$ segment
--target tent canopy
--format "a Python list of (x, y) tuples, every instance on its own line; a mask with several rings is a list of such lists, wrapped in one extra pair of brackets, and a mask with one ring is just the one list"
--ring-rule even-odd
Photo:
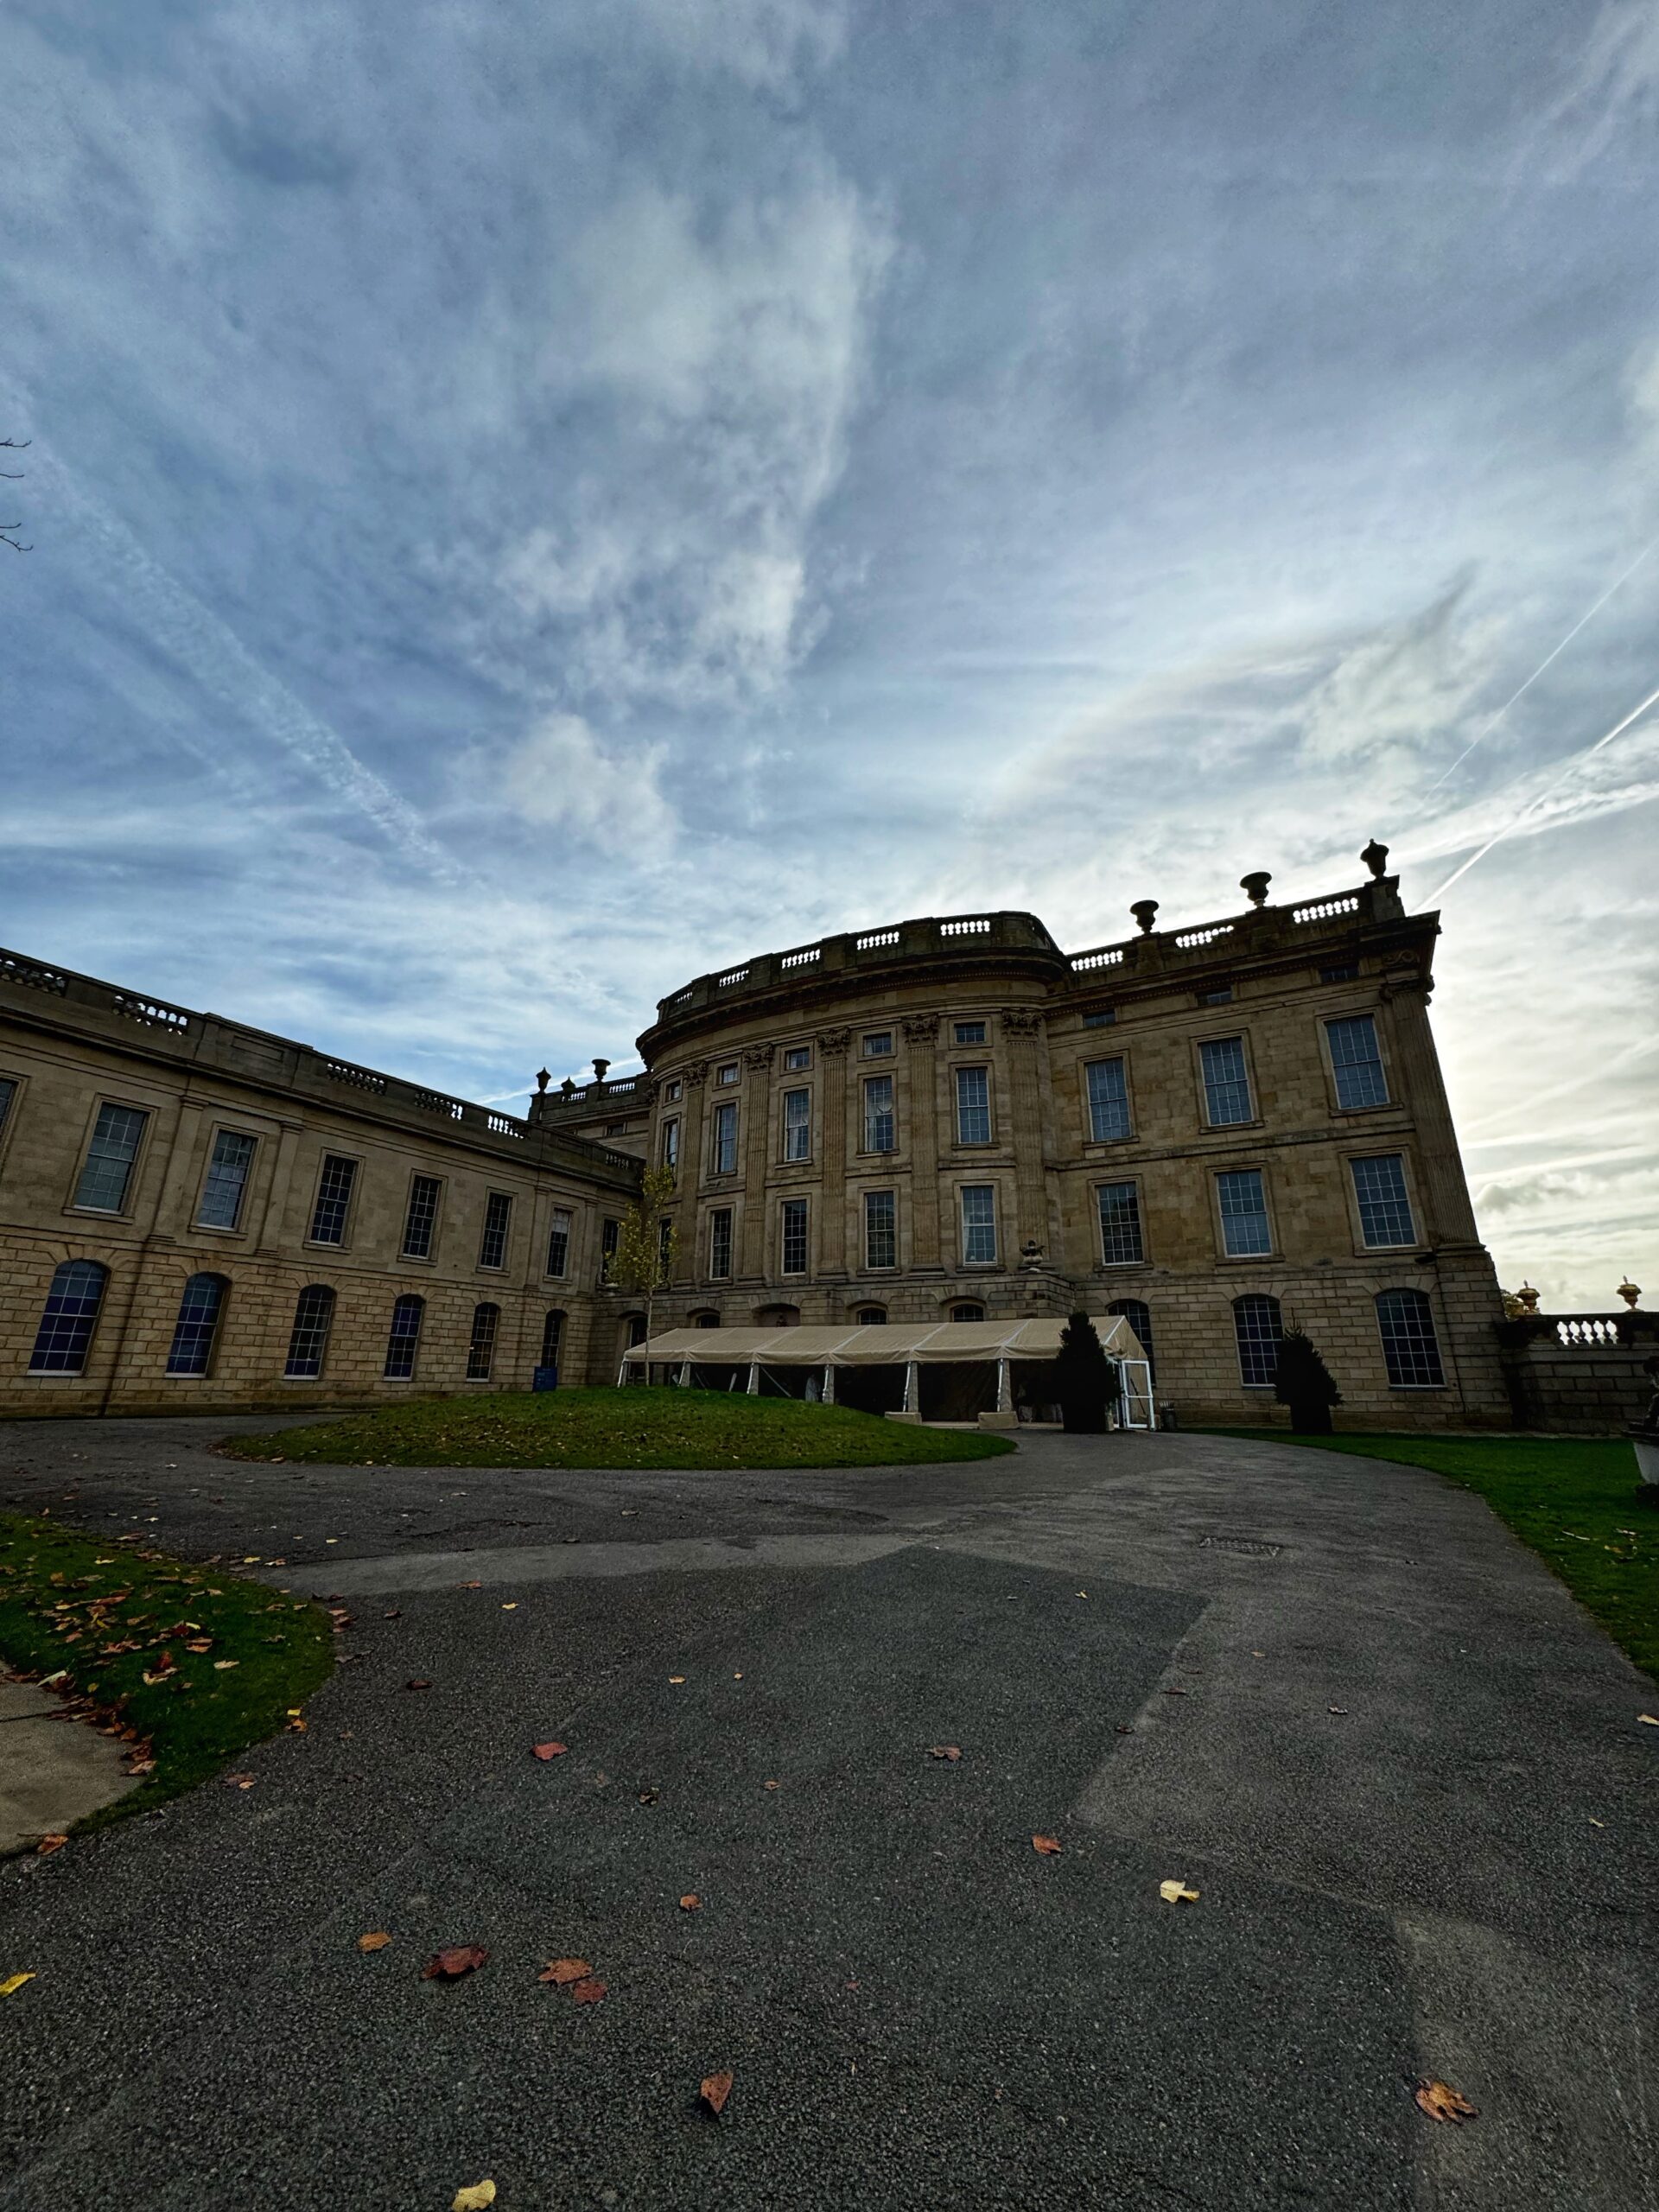
[[(633, 1364), (808, 1366), (901, 1365), (914, 1363), (993, 1363), (1002, 1359), (1050, 1361), (1058, 1356), (1065, 1321), (1058, 1316), (994, 1321), (906, 1325), (674, 1329), (626, 1351), (624, 1360)], [(1107, 1352), (1120, 1359), (1144, 1360), (1145, 1352), (1123, 1316), (1091, 1316)]]

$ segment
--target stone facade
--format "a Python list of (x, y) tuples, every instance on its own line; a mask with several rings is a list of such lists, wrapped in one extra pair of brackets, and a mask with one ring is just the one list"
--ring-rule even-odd
[(1573, 1435), (1610, 1436), (1624, 1431), (1643, 1417), (1654, 1391), (1645, 1363), (1659, 1348), (1659, 1314), (1628, 1312), (1599, 1315), (1531, 1315), (1503, 1321), (1497, 1332), (1516, 1427)]

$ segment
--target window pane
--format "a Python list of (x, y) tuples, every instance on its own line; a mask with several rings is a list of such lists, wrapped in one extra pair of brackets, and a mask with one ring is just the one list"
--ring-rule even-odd
[(441, 1187), (439, 1179), (416, 1175), (412, 1180), (402, 1246), (403, 1255), (422, 1259), (429, 1258)]
[(731, 1101), (718, 1105), (715, 1114), (714, 1161), (713, 1172), (719, 1173), (734, 1173), (737, 1165), (737, 1105)]
[(896, 1197), (893, 1192), (876, 1192), (865, 1194), (866, 1265), (871, 1268), (896, 1267)]
[(334, 1302), (334, 1292), (324, 1286), (308, 1286), (298, 1296), (285, 1370), (289, 1377), (316, 1377), (321, 1373)]
[(731, 1063), (719, 1067), (716, 1077), (717, 1084), (722, 1086), (735, 1085), (739, 1080), (740, 1070), (738, 1064)]
[(733, 1215), (731, 1208), (716, 1209), (710, 1216), (710, 1251), (709, 1271), (711, 1277), (719, 1279), (729, 1277), (732, 1270)]
[(860, 1326), (887, 1325), (887, 1317), (885, 1309), (879, 1307), (865, 1307), (858, 1309), (855, 1315), (855, 1324)]
[(1089, 1064), (1085, 1069), (1090, 1137), (1096, 1142), (1127, 1138), (1130, 1134), (1124, 1062), (1122, 1057)]
[(867, 1078), (864, 1086), (865, 1107), (865, 1137), (864, 1148), (867, 1152), (887, 1153), (894, 1150), (893, 1084), (892, 1077)]
[(782, 1272), (786, 1274), (804, 1274), (807, 1266), (807, 1205), (804, 1200), (787, 1200), (781, 1206), (782, 1249)]
[(546, 1272), (550, 1277), (564, 1278), (568, 1270), (573, 1217), (570, 1210), (556, 1207), (552, 1213), (549, 1243)]
[(994, 1186), (967, 1186), (963, 1189), (961, 1197), (963, 1232), (963, 1261), (971, 1263), (994, 1263), (997, 1257)]
[(79, 1374), (83, 1370), (107, 1280), (107, 1271), (96, 1262), (76, 1261), (62, 1263), (55, 1270), (43, 1310), (29, 1364), (29, 1372)]
[(679, 1150), (679, 1122), (677, 1117), (670, 1117), (662, 1126), (661, 1154), (662, 1164), (671, 1171), (677, 1170)]
[(1255, 1169), (1224, 1172), (1217, 1176), (1224, 1252), (1230, 1257), (1267, 1254), (1272, 1249), (1262, 1172)]
[(1144, 1258), (1136, 1185), (1127, 1180), (1099, 1186), (1097, 1195), (1103, 1262), (1138, 1262)]
[(18, 1086), (15, 1079), (0, 1077), (0, 1134), (3, 1134)]
[(1144, 1351), (1155, 1380), (1155, 1359), (1154, 1349), (1152, 1317), (1148, 1305), (1141, 1300), (1122, 1299), (1113, 1302), (1107, 1309), (1109, 1313), (1122, 1316), (1128, 1323)]
[(957, 1323), (972, 1323), (984, 1321), (985, 1311), (983, 1305), (963, 1303), (953, 1306), (950, 1310), (950, 1319)]
[(962, 1143), (990, 1141), (991, 1133), (988, 1068), (969, 1067), (956, 1070), (957, 1139)]
[(1327, 1021), (1326, 1026), (1338, 1104), (1344, 1109), (1357, 1109), (1388, 1103), (1388, 1094), (1373, 1017), (1366, 1014)]
[(207, 1372), (226, 1288), (225, 1279), (212, 1274), (193, 1274), (185, 1286), (166, 1368), (167, 1374), (176, 1376), (204, 1376)]
[(1396, 1247), (1414, 1244), (1417, 1239), (1400, 1154), (1353, 1160), (1351, 1164), (1361, 1219), (1363, 1241), (1367, 1247)]
[(357, 1165), (349, 1159), (329, 1155), (323, 1161), (310, 1233), (310, 1241), (335, 1244), (342, 1243)]
[(488, 1193), (478, 1263), (480, 1268), (499, 1268), (505, 1264), (512, 1205), (511, 1196), (498, 1192)]
[(1205, 1042), (1199, 1046), (1205, 1094), (1207, 1119), (1213, 1127), (1249, 1122), (1253, 1116), (1242, 1037)]
[(119, 1213), (125, 1205), (132, 1170), (148, 1116), (144, 1112), (122, 1106), (105, 1105), (100, 1109), (92, 1142), (77, 1185), (75, 1205)]
[(810, 1156), (810, 1091), (805, 1089), (794, 1089), (784, 1094), (785, 1160), (804, 1160)]
[(486, 1380), (490, 1378), (499, 1318), (499, 1308), (493, 1304), (480, 1304), (474, 1310), (466, 1373), (467, 1380)]
[(786, 1071), (797, 1071), (807, 1070), (811, 1065), (810, 1046), (798, 1046), (787, 1049), (784, 1055), (784, 1065)]
[(1275, 1381), (1280, 1344), (1283, 1334), (1279, 1300), (1262, 1294), (1250, 1294), (1234, 1301), (1234, 1312), (1236, 1344), (1243, 1383), (1249, 1388), (1271, 1388)]
[(985, 1044), (986, 1039), (986, 1025), (982, 1020), (957, 1022), (955, 1026), (954, 1040), (957, 1046), (974, 1046)]
[(862, 1039), (862, 1052), (865, 1057), (879, 1057), (891, 1054), (893, 1050), (893, 1036), (891, 1031), (868, 1034)]
[(200, 1224), (233, 1230), (237, 1227), (257, 1141), (250, 1135), (223, 1129), (217, 1134), (205, 1181), (198, 1219)]
[(1394, 1388), (1443, 1387), (1445, 1379), (1430, 1302), (1426, 1294), (1410, 1289), (1382, 1292), (1375, 1301), (1389, 1384)]
[(387, 1379), (408, 1379), (413, 1376), (425, 1303), (420, 1296), (412, 1294), (401, 1296), (394, 1302), (384, 1373)]
[(563, 1311), (554, 1310), (545, 1315), (539, 1364), (543, 1367), (556, 1367), (559, 1362), (565, 1316)]

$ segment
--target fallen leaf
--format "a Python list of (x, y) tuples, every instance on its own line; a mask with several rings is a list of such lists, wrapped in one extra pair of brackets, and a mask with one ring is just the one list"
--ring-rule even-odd
[(684, 1683), (687, 1678), (683, 1675), (675, 1675), (668, 1678), (669, 1681), (671, 1685), (681, 1685)]
[(1331, 1706), (1327, 1707), (1327, 1712), (1331, 1714), (1341, 1717), (1348, 1717), (1349, 1709)]
[(1127, 1734), (1135, 1732), (1133, 1726), (1129, 1724), (1116, 1724), (1116, 1732)]
[(401, 1618), (401, 1609), (395, 1608), (383, 1612), (382, 1618), (389, 1620)]
[(532, 1755), (538, 1760), (548, 1762), (565, 1753), (569, 1747), (562, 1742), (550, 1741), (532, 1745)]
[(1185, 1688), (1179, 1686), (1166, 1687), (1163, 1691), (1163, 1694), (1173, 1696), (1183, 1695), (1186, 1694)]
[(51, 1855), (66, 1846), (69, 1839), (66, 1834), (49, 1834), (41, 1837), (36, 1846), (36, 1856)]
[(595, 2003), (602, 1999), (607, 1993), (607, 1986), (601, 1980), (593, 1978), (584, 1978), (571, 1986), (571, 1996), (575, 2003), (582, 2005)]
[(1187, 1886), (1178, 1878), (1162, 1881), (1160, 1885), (1160, 1897), (1168, 1903), (1198, 1901), (1199, 1892)]
[(1033, 1835), (1032, 1840), (1034, 1850), (1040, 1855), (1054, 1855), (1062, 1852), (1063, 1847), (1060, 1841), (1052, 1836), (1038, 1834)]
[(37, 1977), (35, 1972), (31, 1970), (15, 1973), (0, 1980), (0, 1998), (14, 1993), (29, 1981)]
[(1438, 2121), (1462, 2122), (1478, 2116), (1477, 2109), (1450, 2085), (1438, 2079), (1424, 2078), (1418, 2081), (1414, 2094), (1414, 2101), (1426, 2115)]
[[(212, 1648), (213, 1640), (210, 1637), (188, 1642), (185, 1648), (194, 1653), (204, 1653)], [(118, 1647), (102, 1647), (105, 1651)]]
[(357, 1947), (360, 1953), (372, 1953), (383, 1949), (391, 1942), (392, 1937), (388, 1931), (373, 1931), (361, 1936), (357, 1942)]
[(952, 1745), (938, 1745), (930, 1748), (929, 1755), (932, 1759), (953, 1763), (959, 1762), (962, 1757), (961, 1747)]
[(221, 1659), (213, 1662), (214, 1671), (223, 1671), (233, 1669), (239, 1665), (239, 1662), (234, 1659)]
[(678, 1899), (680, 1910), (686, 1911), (693, 1911), (700, 1910), (702, 1902), (700, 1896), (696, 1893), (688, 1893)]
[(406, 1688), (410, 1691), (428, 1691), (433, 1687), (431, 1681), (422, 1678), (414, 1678), (406, 1682)]
[(733, 1678), (735, 1681), (740, 1681), (744, 1678), (741, 1672), (734, 1672)]
[(638, 1802), (643, 1805), (652, 1805), (658, 1802), (660, 1793), (658, 1789), (652, 1788), (642, 1790), (638, 1793)]
[(775, 1791), (780, 1787), (780, 1783), (776, 1779), (767, 1779), (763, 1785), (766, 1789), (771, 1791)]
[(592, 1975), (593, 1968), (589, 1962), (582, 1959), (565, 1957), (550, 1961), (537, 1978), (540, 1983), (551, 1983), (562, 1986), (581, 1982)]
[(481, 1580), (476, 1579), (461, 1582), (457, 1586), (463, 1589), (477, 1589), (482, 1586)]
[(241, 1773), (229, 1774), (224, 1777), (226, 1784), (235, 1786), (244, 1790), (255, 1787), (256, 1778), (252, 1774)]
[(518, 1601), (509, 1601), (502, 1604), (500, 1610), (518, 1610)]
[(483, 2212), (495, 2202), (497, 2191), (493, 2180), (486, 2177), (475, 2184), (462, 2187), (456, 2193), (452, 2202), (451, 2212)]
[(1646, 1713), (1643, 1713), (1637, 1715), (1638, 1720), (1641, 1724), (1659, 1726), (1659, 1716)]
[(423, 1972), (423, 1979), (444, 1978), (458, 1978), (481, 1967), (488, 1955), (486, 1949), (475, 1944), (445, 1948), (435, 1954)]
[(729, 2070), (723, 2070), (702, 2080), (700, 2086), (700, 2095), (702, 2101), (716, 2117), (722, 2112), (733, 2088), (734, 2077)]

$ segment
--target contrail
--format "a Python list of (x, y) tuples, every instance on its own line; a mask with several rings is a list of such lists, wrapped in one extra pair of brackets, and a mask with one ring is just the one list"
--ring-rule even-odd
[(1426, 800), (1432, 796), (1487, 736), (1509, 711), (1655, 550), (1659, 544), (1659, 536), (1655, 536), (1559, 642), (1554, 649), (1492, 715), (1424, 795)]
[(1438, 900), (1483, 857), (1511, 834), (1554, 793), (1574, 770), (1602, 751), (1659, 702), (1659, 689), (1656, 689), (1612, 729), (1583, 752), (1570, 757), (1556, 777), (1508, 823), (1469, 857), (1428, 897), (1431, 904)]

